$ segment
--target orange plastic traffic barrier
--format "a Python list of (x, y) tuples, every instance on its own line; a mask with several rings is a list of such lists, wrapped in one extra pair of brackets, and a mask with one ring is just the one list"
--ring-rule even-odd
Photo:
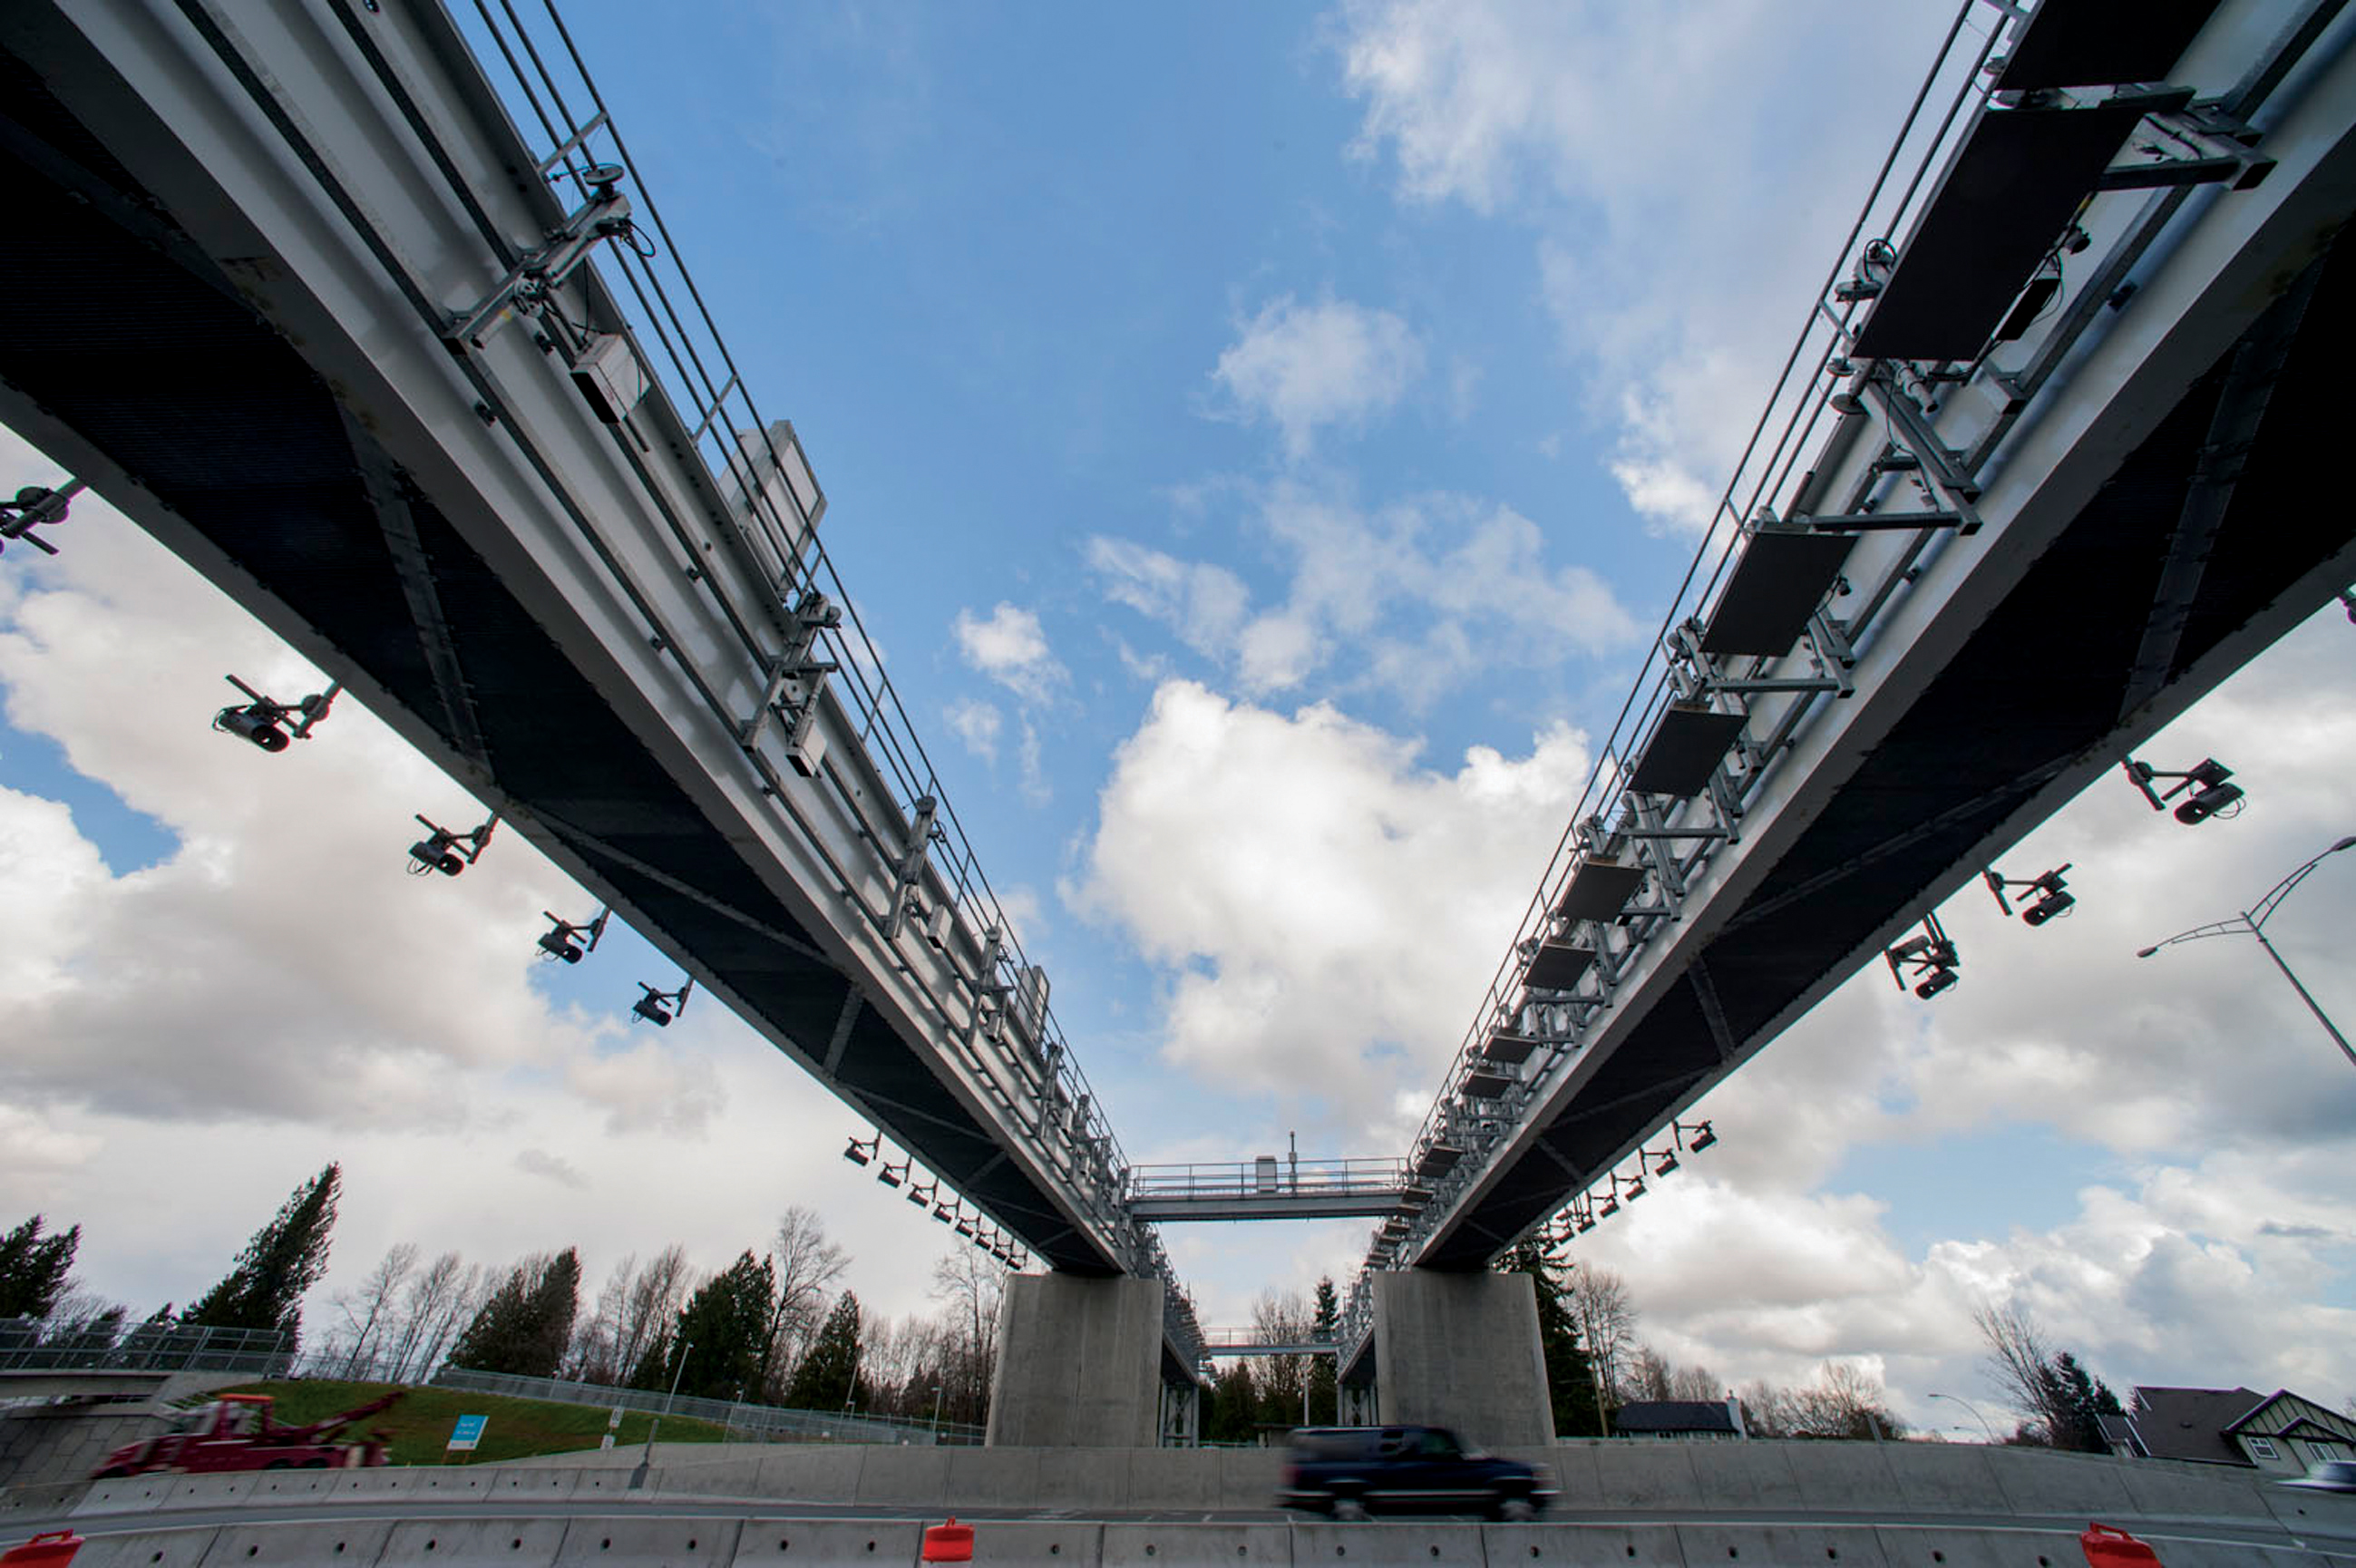
[(929, 1527), (925, 1531), (920, 1559), (924, 1563), (965, 1563), (972, 1561), (973, 1530), (970, 1526), (958, 1524), (953, 1515), (943, 1525)]
[(84, 1541), (70, 1530), (37, 1534), (26, 1542), (0, 1554), (0, 1564), (12, 1568), (44, 1568), (70, 1563)]
[(2090, 1523), (2090, 1527), (2081, 1537), (2081, 1544), (2090, 1568), (2160, 1568), (2161, 1561), (2152, 1548), (2124, 1530), (2098, 1523)]

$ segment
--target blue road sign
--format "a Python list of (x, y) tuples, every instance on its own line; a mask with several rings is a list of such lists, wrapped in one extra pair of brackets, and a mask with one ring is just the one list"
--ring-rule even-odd
[(471, 1451), (477, 1448), (487, 1423), (487, 1415), (466, 1414), (458, 1417), (446, 1447), (446, 1451)]

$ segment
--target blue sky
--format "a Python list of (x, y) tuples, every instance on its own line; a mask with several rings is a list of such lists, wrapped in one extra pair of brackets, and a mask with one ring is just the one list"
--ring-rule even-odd
[[(1693, 547), (1696, 497), (1712, 494), (1947, 17), (1943, 9), (1718, 3), (1688, 9), (1369, 2), (1330, 8), (717, 5), (569, 5), (573, 31), (766, 413), (793, 420), (831, 499), (823, 534), (988, 871), (1055, 981), (1055, 1004), (1132, 1159), (1245, 1159), (1299, 1130), (1303, 1155), (1393, 1155), (1420, 1119)], [(708, 1004), (662, 1036), (621, 1024), (637, 981), (673, 983), (666, 962), (625, 933), (576, 970), (529, 962), (541, 908), (581, 918), (590, 902), (512, 839), (455, 886), (393, 880), (410, 810), (463, 827), (473, 806), (351, 704), (292, 756), (269, 759), (203, 732), (225, 670), (294, 693), (310, 672), (128, 526), (91, 502), (58, 534), (69, 554), (0, 561), (0, 895), (29, 916), (0, 973), (34, 1002), (0, 1107), (0, 1208), (82, 1221), (92, 1288), (143, 1308), (202, 1289), (285, 1188), (327, 1156), (350, 1165), (338, 1282), (404, 1238), (490, 1262), (576, 1241), (591, 1274), (677, 1238), (716, 1268), (802, 1201), (854, 1240), (853, 1284), (884, 1311), (917, 1309), (938, 1235), (834, 1155), (858, 1122)], [(2356, 629), (2334, 608), (2177, 725), (2167, 751), (2226, 757), (2253, 786), (2248, 816), (2187, 833), (2107, 785), (2042, 829), (2019, 863), (2078, 862), (2079, 916), (2034, 934), (1958, 898), (1967, 983), (1929, 1010), (1865, 973), (1711, 1100), (1723, 1143), (1594, 1238), (1593, 1257), (1626, 1275), (1652, 1343), (1728, 1380), (1802, 1381), (1831, 1356), (1882, 1372), (1907, 1413), (1970, 1380), (1972, 1302), (2021, 1300), (2113, 1380), (2285, 1384), (2336, 1404), (2356, 1393), (2351, 1073), (2254, 954), (2219, 941), (2138, 964), (2134, 947), (2222, 913), (2344, 832)], [(1172, 1230), (1210, 1322), (1242, 1321), (1255, 1294), (1355, 1267), (1363, 1226)], [(2337, 932), (2356, 918), (2356, 855), (2286, 906), (2276, 935), (2328, 1005), (2356, 1015)], [(230, 995), (272, 999), (267, 1025), (209, 1030)], [(202, 1153), (204, 1176), (159, 1194), (142, 1172)], [(55, 477), (13, 440), (0, 483)]]

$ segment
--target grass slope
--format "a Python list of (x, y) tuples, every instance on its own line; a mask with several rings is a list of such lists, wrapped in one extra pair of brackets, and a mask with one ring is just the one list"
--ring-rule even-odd
[[(365, 1419), (341, 1435), (348, 1439), (381, 1431), (390, 1435), (390, 1461), (396, 1466), (477, 1463), (596, 1448), (606, 1431), (611, 1412), (598, 1407), (520, 1399), (430, 1387), (415, 1387), (390, 1409)], [(390, 1384), (305, 1380), (261, 1381), (226, 1391), (273, 1395), (274, 1419), (284, 1424), (303, 1424), (369, 1402), (389, 1391)], [(725, 1435), (720, 1425), (676, 1415), (661, 1420), (659, 1440), (665, 1443), (720, 1442)], [(462, 1413), (488, 1416), (480, 1446), (471, 1454), (449, 1454), (444, 1445)], [(616, 1434), (617, 1449), (644, 1444), (650, 1416), (627, 1411)]]

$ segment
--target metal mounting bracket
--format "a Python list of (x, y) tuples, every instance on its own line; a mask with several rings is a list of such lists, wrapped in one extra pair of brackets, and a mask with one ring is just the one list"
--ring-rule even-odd
[(541, 247), (521, 258), (492, 293), (475, 310), (453, 317), (444, 338), (455, 352), (482, 348), (489, 336), (519, 308), (535, 309), (547, 304), (552, 291), (567, 281), (597, 243), (631, 233), (630, 203), (616, 188), (626, 171), (618, 165), (599, 165), (585, 172), (592, 188), (590, 196)]

